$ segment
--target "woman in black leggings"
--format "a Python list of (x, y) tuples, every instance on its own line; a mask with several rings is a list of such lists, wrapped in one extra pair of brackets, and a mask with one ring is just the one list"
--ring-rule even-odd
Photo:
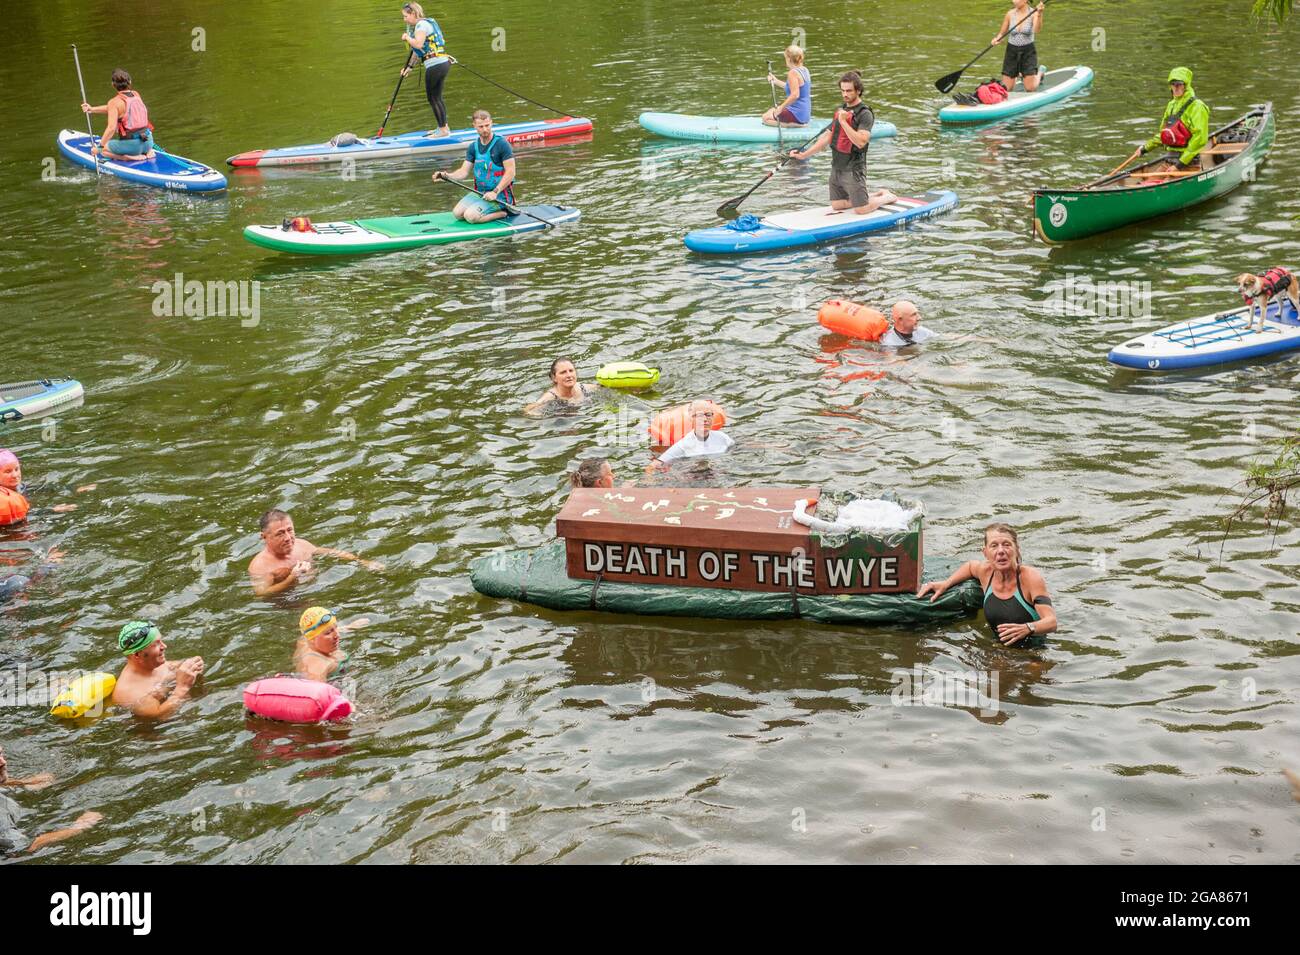
[[(412, 53), (420, 58), (424, 66), (426, 94), (438, 125), (437, 129), (429, 132), (430, 136), (448, 136), (450, 132), (445, 104), (442, 95), (443, 85), (452, 63), (451, 58), (444, 53), (445, 38), (442, 31), (434, 18), (426, 17), (420, 3), (405, 3), (402, 9), (404, 21), (407, 25), (402, 37)], [(401, 73), (404, 77), (412, 68), (409, 64)]]

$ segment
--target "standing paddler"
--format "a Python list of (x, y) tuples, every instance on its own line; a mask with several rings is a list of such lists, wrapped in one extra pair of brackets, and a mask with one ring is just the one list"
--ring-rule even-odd
[[(426, 16), (420, 4), (415, 2), (403, 4), (402, 10), (404, 22), (408, 25), (401, 37), (412, 53), (418, 56), (423, 63), (426, 95), (438, 125), (437, 129), (429, 131), (429, 136), (445, 137), (450, 135), (446, 106), (443, 99), (443, 85), (451, 67), (452, 60), (444, 52), (445, 40), (444, 35), (436, 20)], [(408, 75), (412, 67), (408, 65), (402, 71), (403, 76)]]

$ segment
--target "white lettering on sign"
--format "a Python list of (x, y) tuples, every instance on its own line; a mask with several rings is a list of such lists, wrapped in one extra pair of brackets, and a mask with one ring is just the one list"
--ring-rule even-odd
[(854, 558), (826, 559), (827, 581), (832, 588), (842, 588), (854, 585), (856, 576), (857, 586), (870, 587), (894, 587), (898, 585), (898, 572), (899, 558), (893, 556), (879, 558), (873, 557), (866, 560)]
[(721, 565), (717, 554), (710, 551), (702, 551), (698, 559), (698, 570), (701, 577), (709, 581), (713, 581), (717, 580), (721, 571)]
[(767, 584), (767, 565), (770, 560), (770, 555), (760, 554), (751, 554), (750, 557), (755, 567), (757, 584)]
[(879, 582), (882, 587), (892, 587), (897, 586), (898, 582), (897, 576), (898, 562), (898, 557), (888, 557), (880, 559), (880, 567)]
[(585, 542), (583, 546), (583, 562), (585, 572), (598, 574), (602, 573), (687, 578), (685, 550), (659, 547)]

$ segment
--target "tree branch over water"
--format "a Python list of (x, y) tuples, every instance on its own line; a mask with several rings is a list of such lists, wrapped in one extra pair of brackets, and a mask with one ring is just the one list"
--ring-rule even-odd
[(1259, 18), (1270, 17), (1279, 25), (1284, 24), (1294, 9), (1296, 0), (1255, 0), (1252, 12), (1255, 17)]
[(1245, 479), (1239, 487), (1244, 487), (1243, 497), (1228, 518), (1224, 538), (1231, 532), (1233, 525), (1244, 521), (1259, 505), (1265, 505), (1264, 514), (1275, 540), (1278, 529), (1288, 510), (1288, 498), (1300, 485), (1300, 437), (1286, 438), (1277, 444), (1277, 454), (1270, 460), (1256, 462), (1250, 466)]

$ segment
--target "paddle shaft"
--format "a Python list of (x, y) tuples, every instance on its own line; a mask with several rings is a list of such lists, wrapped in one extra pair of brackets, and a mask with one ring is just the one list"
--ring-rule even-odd
[[(79, 57), (76, 45), (72, 44), (72, 49), (83, 102), (88, 102), (85, 89), (83, 77), (79, 62)], [(88, 134), (92, 142), (91, 143), (92, 149), (94, 144), (94, 137), (93, 128), (89, 112), (86, 115)], [(95, 155), (97, 175), (101, 174), (99, 156)]]
[[(950, 92), (960, 79), (963, 74), (997, 44), (990, 43), (973, 59), (959, 70), (947, 75), (935, 83), (936, 87), (943, 93)], [(998, 39), (1003, 39), (1018, 26), (1030, 19), (1038, 13), (1038, 8), (1033, 8), (1029, 15), (1011, 26), (1007, 33), (1001, 35)], [(1044, 7), (1048, 0), (1041, 0)]]
[(399, 78), (395, 89), (380, 126), (375, 137), (376, 139), (382, 137), (384, 130), (392, 112), (408, 67), (411, 65), (411, 54), (408, 52), (403, 68), (399, 74)]
[[(499, 198), (496, 202), (513, 215), (524, 215), (541, 222), (550, 227), (555, 227), (557, 223), (536, 215), (520, 207), (513, 205)], [(483, 199), (484, 194), (473, 187), (449, 176), (444, 175), (437, 181), (449, 182)]]
[[(787, 154), (782, 160), (750, 189), (744, 194), (721, 205), (716, 211), (719, 216), (725, 216), (725, 211), (735, 209), (756, 190), (770, 179), (788, 162), (792, 159), (792, 155)], [(801, 151), (816, 141), (823, 135), (832, 129), (837, 121), (833, 119), (829, 124), (795, 150), (791, 151)]]
[(777, 125), (778, 137), (778, 150), (784, 152), (783, 141), (783, 136), (781, 122), (777, 113), (777, 108), (776, 87), (770, 82), (773, 76), (772, 69), (772, 61), (768, 60), (767, 64), (768, 80), (771, 91), (773, 114), (773, 118)]

